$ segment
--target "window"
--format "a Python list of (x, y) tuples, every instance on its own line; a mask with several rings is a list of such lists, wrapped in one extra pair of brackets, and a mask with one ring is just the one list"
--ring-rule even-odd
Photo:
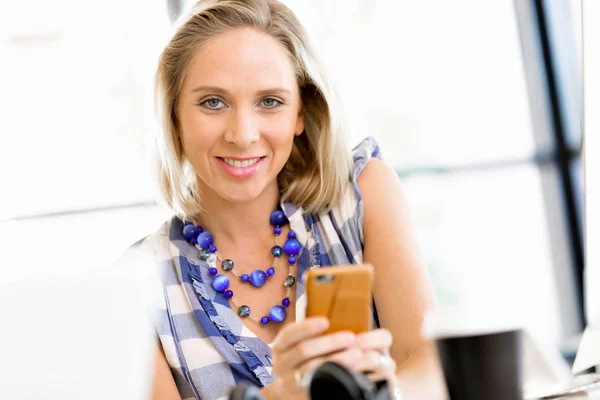
[[(165, 212), (155, 205), (150, 166), (145, 149), (145, 139), (154, 127), (152, 103), (153, 75), (162, 40), (170, 27), (165, 3), (109, 0), (83, 8), (79, 2), (72, 0), (45, 1), (32, 0), (25, 2), (1, 2), (0, 7), (0, 57), (3, 61), (0, 77), (0, 103), (3, 127), (0, 137), (0, 180), (3, 184), (0, 212), (0, 233), (3, 248), (10, 250), (0, 269), (0, 280), (70, 268), (85, 268), (109, 264), (130, 244), (154, 230), (165, 217)], [(136, 9), (143, 5), (143, 15)]]

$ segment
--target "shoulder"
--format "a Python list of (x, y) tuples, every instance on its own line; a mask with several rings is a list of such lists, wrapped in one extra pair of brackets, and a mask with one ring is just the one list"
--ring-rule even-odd
[(358, 176), (356, 182), (363, 198), (374, 199), (381, 198), (382, 201), (392, 196), (401, 190), (401, 184), (397, 174), (390, 165), (380, 159), (371, 159), (364, 167), (361, 174)]
[(383, 224), (393, 221), (402, 224), (410, 220), (409, 216), (408, 203), (400, 180), (396, 172), (390, 165), (380, 158), (372, 158), (365, 165), (360, 174), (356, 179), (356, 186), (362, 200), (365, 230), (369, 232), (369, 225), (375, 224), (376, 228)]

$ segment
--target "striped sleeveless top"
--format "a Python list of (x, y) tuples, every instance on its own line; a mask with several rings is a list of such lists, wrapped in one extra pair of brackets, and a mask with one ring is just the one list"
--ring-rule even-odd
[[(212, 280), (204, 261), (199, 258), (198, 251), (185, 240), (182, 234), (183, 222), (174, 217), (162, 225), (158, 231), (136, 243), (127, 251), (149, 251), (156, 266), (158, 281), (156, 286), (157, 296), (154, 322), (156, 333), (164, 351), (182, 399), (200, 399), (209, 400), (226, 398), (233, 387), (244, 380), (259, 386), (266, 386), (273, 381), (270, 347), (245, 327), (222, 293), (216, 292), (211, 285)], [(364, 244), (362, 199), (356, 182), (357, 178), (369, 160), (374, 157), (381, 158), (378, 144), (369, 136), (353, 149), (354, 166), (353, 177), (341, 202), (329, 212), (318, 215), (306, 215), (302, 208), (288, 202), (282, 202), (281, 207), (302, 246), (298, 259), (298, 278), (308, 268), (361, 263)], [(303, 282), (299, 278), (297, 283), (296, 316), (298, 322), (305, 316), (306, 299)]]

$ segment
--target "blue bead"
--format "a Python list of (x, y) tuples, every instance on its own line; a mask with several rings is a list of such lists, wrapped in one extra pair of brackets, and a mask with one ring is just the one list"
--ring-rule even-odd
[(212, 245), (210, 245), (209, 248), (209, 252), (212, 253), (216, 253), (217, 249), (216, 246)]
[(203, 228), (200, 226), (196, 226), (196, 236), (202, 233), (203, 232)]
[(279, 210), (275, 210), (270, 216), (270, 223), (274, 226), (282, 226), (286, 224), (288, 220), (287, 219), (287, 218), (283, 212)]
[(233, 291), (229, 290), (226, 290), (224, 293), (225, 298), (230, 299), (232, 298), (234, 294)]
[(267, 276), (265, 272), (261, 270), (256, 270), (251, 273), (250, 278), (250, 282), (253, 286), (258, 287), (262, 287), (266, 282)]
[(261, 323), (264, 325), (268, 324), (270, 320), (269, 317), (265, 316), (264, 315), (261, 319)]
[(266, 274), (269, 276), (273, 276), (275, 274), (275, 270), (272, 266), (271, 268), (267, 269)]
[(288, 298), (286, 298), (282, 300), (282, 304), (284, 307), (288, 307), (290, 304), (290, 299)]
[(288, 259), (289, 264), (295, 264), (297, 260), (296, 259), (294, 256), (290, 256)]
[(214, 242), (213, 235), (209, 232), (204, 232), (198, 235), (198, 243), (202, 249), (208, 249)]
[(217, 268), (213, 268), (215, 267), (209, 269), (209, 274), (212, 276), (216, 276), (218, 272)]
[(273, 246), (271, 250), (271, 254), (275, 257), (280, 257), (282, 254), (282, 249), (281, 247), (276, 245), (277, 246)]
[[(287, 255), (296, 255), (299, 253), (301, 246), (299, 242), (297, 240), (293, 239), (288, 239), (284, 244), (283, 249)], [(200, 239), (199, 242), (200, 244)]]
[(288, 239), (296, 239), (297, 236), (295, 232), (293, 231), (289, 231), (287, 237), (288, 235)]
[(278, 306), (273, 306), (270, 310), (269, 315), (270, 319), (274, 322), (280, 323), (284, 321), (287, 315), (285, 308), (281, 306), (277, 305)]
[(242, 274), (240, 277), (241, 281), (245, 283), (249, 281), (249, 275), (247, 274)]
[(183, 235), (186, 240), (189, 241), (194, 237), (197, 236), (196, 230), (196, 226), (192, 224), (190, 225), (186, 225), (183, 229)]
[(189, 240), (191, 241), (189, 241), (191, 245), (195, 246), (197, 243), (197, 237), (193, 237), (193, 238)]
[(189, 221), (185, 221), (187, 222), (184, 222), (184, 227), (189, 225), (193, 225), (193, 223)]
[(212, 285), (215, 290), (219, 292), (224, 292), (229, 286), (229, 280), (226, 276), (222, 275), (217, 275), (213, 280)]
[(281, 233), (281, 228), (278, 226), (276, 226), (273, 230), (274, 234), (276, 235), (280, 235)]

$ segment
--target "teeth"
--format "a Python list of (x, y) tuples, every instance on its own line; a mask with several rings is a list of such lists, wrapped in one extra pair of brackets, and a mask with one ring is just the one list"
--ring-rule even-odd
[(256, 163), (261, 159), (259, 158), (241, 161), (224, 158), (222, 159), (228, 164), (234, 167), (239, 168), (250, 166)]

